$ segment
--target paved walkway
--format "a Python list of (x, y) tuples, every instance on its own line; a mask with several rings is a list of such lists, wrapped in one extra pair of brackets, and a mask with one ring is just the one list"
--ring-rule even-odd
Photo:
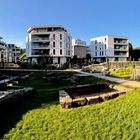
[(140, 82), (139, 81), (135, 81), (123, 79), (121, 78), (116, 78), (107, 76), (106, 77), (104, 73), (93, 73), (83, 72), (79, 70), (76, 71), (84, 75), (90, 76), (94, 76), (98, 78), (104, 79), (109, 81), (118, 83), (123, 85), (130, 86), (136, 88), (140, 88)]

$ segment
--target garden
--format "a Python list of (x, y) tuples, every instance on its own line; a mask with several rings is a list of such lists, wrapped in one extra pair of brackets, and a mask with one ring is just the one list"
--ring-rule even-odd
[(134, 89), (112, 100), (101, 103), (94, 105), (90, 105), (82, 107), (69, 109), (61, 109), (59, 102), (59, 89), (64, 88), (71, 86), (81, 85), (88, 84), (94, 84), (106, 81), (104, 80), (93, 77), (83, 77), (76, 80), (74, 78), (70, 78), (76, 73), (74, 72), (33, 72), (29, 78), (15, 86), (19, 88), (32, 87), (36, 88), (36, 93), (32, 97), (25, 100), (22, 100), (19, 104), (8, 110), (6, 110), (4, 114), (1, 114), (0, 125), (0, 133), (1, 139), (19, 140), (20, 139), (26, 140), (29, 139), (35, 140), (54, 139), (59, 139), (63, 140), (68, 139), (77, 140), (88, 139), (86, 140), (93, 139), (135, 139), (140, 137), (139, 133), (140, 129), (139, 125), (140, 123), (140, 113), (139, 109), (140, 103), (139, 104), (140, 96), (140, 89)]

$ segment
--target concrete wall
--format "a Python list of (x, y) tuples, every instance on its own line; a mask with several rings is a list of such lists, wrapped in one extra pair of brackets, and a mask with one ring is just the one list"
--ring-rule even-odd
[(76, 45), (74, 47), (74, 55), (78, 56), (76, 57), (79, 58), (86, 58), (87, 50), (88, 49), (84, 46)]

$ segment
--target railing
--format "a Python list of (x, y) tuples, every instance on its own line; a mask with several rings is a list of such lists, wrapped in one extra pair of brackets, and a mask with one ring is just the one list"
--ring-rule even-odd
[(30, 33), (37, 33), (50, 32), (63, 32), (67, 30), (60, 29), (56, 29), (54, 30), (41, 30), (35, 31), (35, 30)]
[(51, 47), (51, 45), (41, 45), (43, 46), (39, 45), (41, 46), (36, 45), (38, 46), (33, 46), (32, 49), (50, 49)]
[(51, 38), (32, 38), (32, 42), (39, 42), (50, 41), (53, 39)]
[(36, 53), (32, 53), (32, 55), (30, 56), (35, 57), (47, 57), (51, 55), (49, 54), (42, 54), (38, 53), (40, 54)]
[(128, 49), (126, 48), (114, 48), (114, 51), (128, 51)]
[(120, 41), (122, 42), (115, 41), (114, 44), (127, 44), (127, 42)]
[(5, 46), (1, 45), (0, 44), (0, 49), (5, 49)]
[(121, 54), (114, 54), (114, 57), (128, 57), (128, 55), (127, 54), (123, 54), (119, 53)]

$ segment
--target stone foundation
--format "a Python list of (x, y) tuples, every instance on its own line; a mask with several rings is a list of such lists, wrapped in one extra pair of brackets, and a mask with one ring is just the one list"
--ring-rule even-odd
[(86, 85), (79, 85), (75, 87), (68, 88), (63, 90), (59, 90), (60, 104), (62, 108), (67, 108), (78, 107), (88, 105), (95, 104), (106, 101), (112, 99), (113, 99), (127, 92), (128, 89), (127, 89), (123, 87), (118, 86), (107, 83), (98, 83), (100, 84)]

